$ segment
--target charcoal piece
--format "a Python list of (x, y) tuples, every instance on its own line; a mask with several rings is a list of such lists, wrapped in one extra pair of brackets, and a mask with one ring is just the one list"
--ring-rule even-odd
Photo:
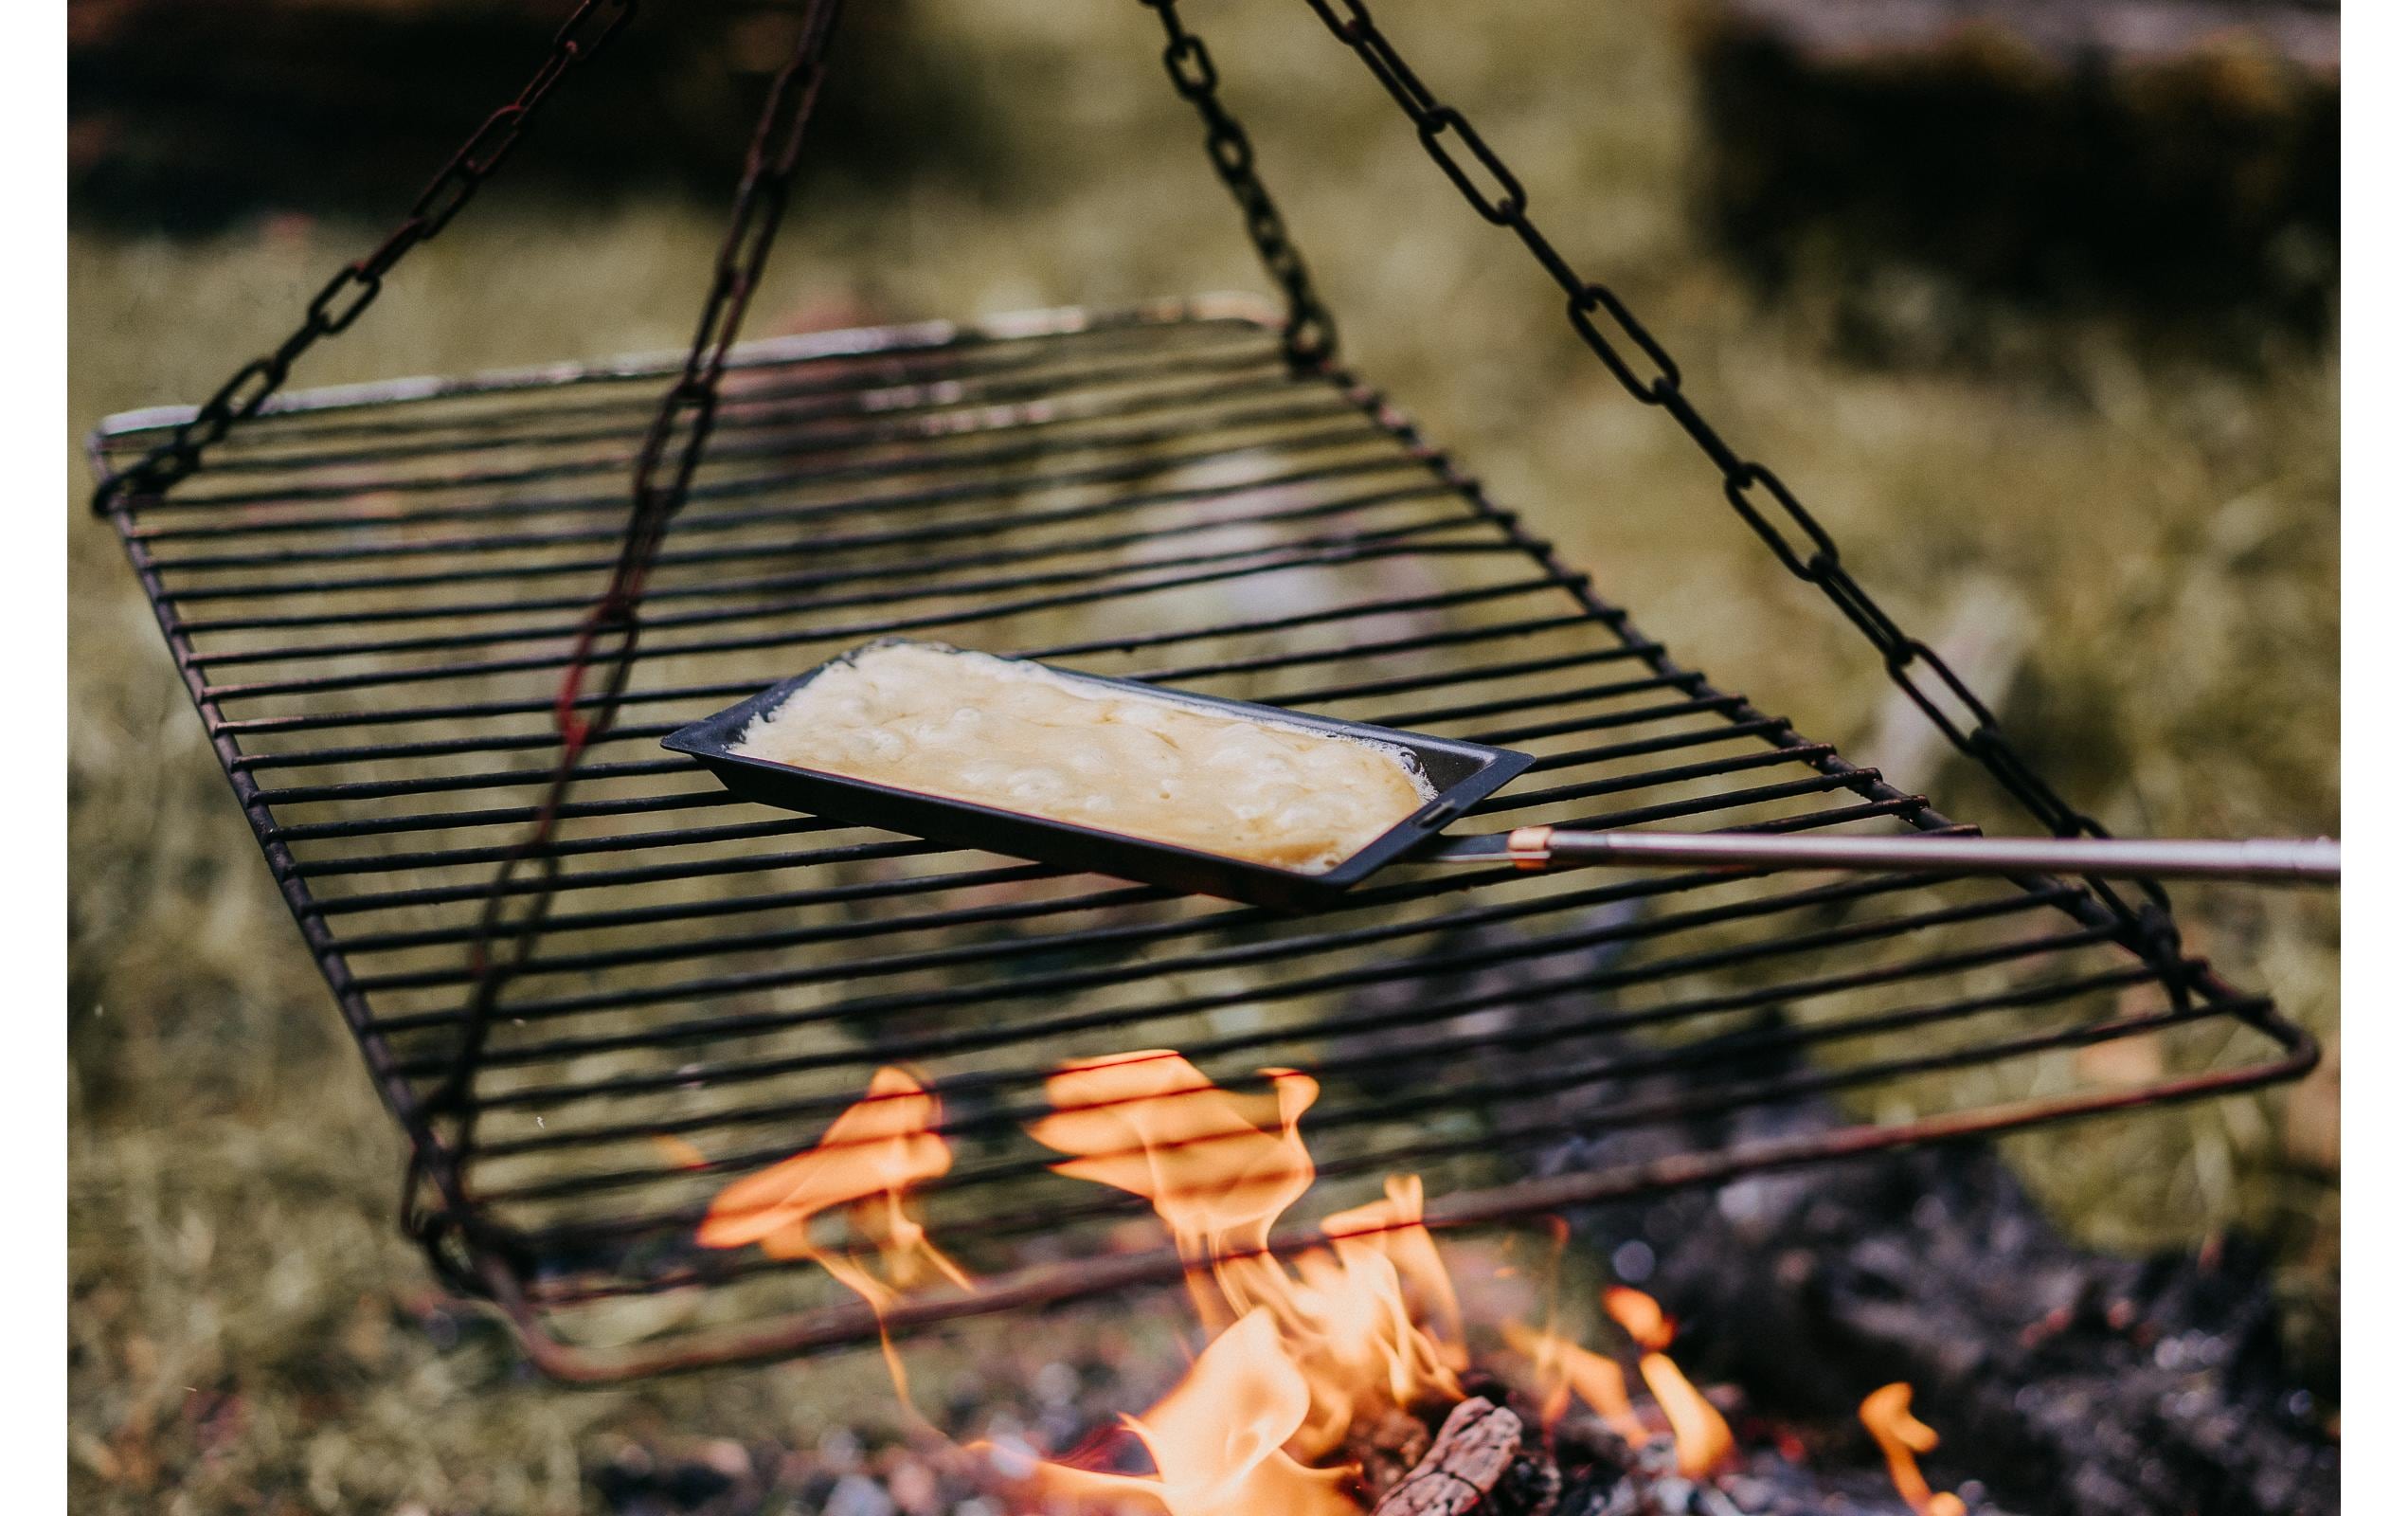
[[(2009, 1502), (2040, 1509), (2111, 1510), (2135, 1516), (2312, 1516), (2338, 1509), (2338, 1452), (2285, 1363), (2266, 1262), (2243, 1240), (2222, 1237), (2194, 1252), (2134, 1259), (2084, 1251), (2062, 1236), (1990, 1146), (1965, 1144), (1742, 1179), (1716, 1189), (1587, 1208), (1571, 1218), (1576, 1243), (1598, 1256), (1648, 1260), (1641, 1284), (1686, 1324), (1682, 1362), (1699, 1378), (1735, 1382), (1768, 1414), (1842, 1426), (1868, 1389), (1899, 1379), (1915, 1385), (1915, 1413), (1942, 1435), (1934, 1484), (1977, 1474)], [(1543, 1155), (1542, 1172), (1614, 1167), (1664, 1155), (1816, 1131), (1841, 1123), (1832, 1107), (1812, 1101), (1697, 1117), (1680, 1128), (1599, 1129)], [(1765, 1049), (1783, 1019), (1774, 1011), (1730, 1038), (1730, 1055), (1585, 1094), (1601, 1116), (1625, 1101), (1700, 1093), (1716, 1085), (1781, 1075), (1791, 1054)]]

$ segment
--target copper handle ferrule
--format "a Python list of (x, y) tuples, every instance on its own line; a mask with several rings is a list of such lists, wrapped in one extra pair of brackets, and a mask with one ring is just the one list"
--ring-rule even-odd
[(1553, 856), (1552, 844), (1554, 829), (1551, 825), (1536, 825), (1516, 828), (1507, 835), (1506, 855), (1518, 870), (1537, 871), (1549, 868)]

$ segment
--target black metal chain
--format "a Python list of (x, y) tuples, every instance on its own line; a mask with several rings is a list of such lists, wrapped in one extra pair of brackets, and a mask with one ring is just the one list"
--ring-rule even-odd
[(104, 513), (128, 493), (159, 496), (199, 469), (203, 454), (281, 388), (294, 363), (322, 338), (348, 330), (380, 295), (385, 278), (411, 250), (437, 236), (469, 202), (524, 135), (539, 108), (561, 81), (615, 37), (636, 11), (637, 0), (581, 0), (556, 34), (545, 60), (518, 96), (487, 117), (420, 194), (402, 222), (372, 252), (341, 269), (309, 302), (300, 324), (276, 349), (244, 364), (186, 422), (125, 470), (114, 472), (95, 489), (93, 510)]
[(1178, 94), (1193, 104), (1205, 124), (1207, 155), (1240, 208), (1248, 233), (1267, 271), (1286, 296), (1287, 311), (1282, 348), (1291, 366), (1311, 370), (1326, 364), (1336, 354), (1337, 335), (1334, 320), (1316, 294), (1303, 258), (1289, 240), (1285, 223), (1256, 172), (1254, 152), (1249, 135), (1219, 100), (1217, 70), (1201, 38), (1184, 27), (1176, 0), (1138, 0), (1159, 17), (1167, 39), (1162, 62)]
[[(1879, 652), (1889, 677), (1959, 750), (1981, 764), (2040, 823), (2058, 836), (2106, 838), (2106, 827), (2064, 800), (2012, 745), (1994, 713), (1929, 644), (1905, 633), (1844, 565), (1835, 538), (1771, 469), (1738, 453), (1693, 405), (1674, 358), (1611, 288), (1577, 271), (1531, 219), (1526, 188), (1460, 110), (1438, 99), (1384, 35), (1365, 0), (1305, 0), (1333, 34), (1354, 51), (1411, 120), (1423, 147), (1483, 220), (1511, 230), (1568, 297), (1567, 316), (1577, 334), (1633, 400), (1667, 412), (1719, 472), (1726, 499), (1792, 575), (1820, 588)], [(2176, 997), (2187, 998), (2187, 982), (2165, 893), (2154, 879), (2138, 881), (2145, 902), (2135, 910), (2102, 880), (2091, 879), (2090, 886), (2134, 931), (2162, 967)]]
[[(442, 1267), (444, 1235), (469, 1223), (457, 1178), (474, 1146), (476, 1109), (468, 1097), (499, 996), (530, 958), (558, 891), (559, 855), (553, 844), (563, 809), (589, 747), (615, 728), (635, 662), (645, 587), (665, 534), (683, 504), (715, 422), (721, 380), (785, 211), (806, 126), (826, 74), (826, 55), (842, 0), (805, 0), (793, 50), (770, 85), (753, 137), (692, 347), (646, 434), (636, 466), (628, 528), (609, 581), (580, 626), (553, 709), (561, 753), (528, 834), (509, 851), (490, 886), (469, 957), (475, 979), (463, 1011), (460, 1036), (445, 1076), (420, 1103), (422, 1115), (458, 1118), (446, 1163), (432, 1172), (449, 1203), (440, 1211), (417, 1211), (428, 1156), (415, 1152), (404, 1194), (410, 1228)], [(514, 878), (531, 865), (537, 875), (531, 891), (513, 891)], [(585, 679), (598, 663), (604, 671), (596, 695), (585, 695)], [(505, 919), (512, 893), (529, 896), (515, 920)]]

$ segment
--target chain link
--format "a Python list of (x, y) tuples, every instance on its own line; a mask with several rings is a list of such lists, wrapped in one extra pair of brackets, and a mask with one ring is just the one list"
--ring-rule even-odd
[(1185, 27), (1175, 0), (1138, 0), (1159, 17), (1168, 41), (1161, 58), (1177, 92), (1194, 105), (1205, 124), (1207, 152), (1213, 168), (1239, 206), (1248, 233), (1267, 272), (1286, 296), (1287, 311), (1282, 348), (1291, 365), (1301, 370), (1323, 367), (1335, 354), (1338, 335), (1332, 317), (1316, 294), (1303, 258), (1290, 242), (1283, 219), (1258, 176), (1250, 138), (1219, 100), (1217, 70), (1202, 39)]
[(309, 302), (300, 323), (275, 350), (242, 366), (192, 416), (134, 463), (101, 480), (91, 499), (95, 512), (105, 513), (129, 495), (160, 496), (199, 469), (204, 453), (223, 440), (234, 425), (252, 417), (284, 384), (293, 364), (320, 339), (347, 330), (380, 295), (385, 278), (408, 252), (440, 233), (522, 138), (538, 110), (561, 80), (614, 38), (635, 12), (638, 0), (582, 0), (558, 31), (543, 63), (516, 98), (489, 116), (417, 197), (400, 225), (372, 252), (339, 270)]
[[(554, 704), (559, 756), (528, 834), (510, 849), (489, 888), (469, 958), (475, 980), (462, 1013), (461, 1034), (445, 1077), (421, 1103), (422, 1114), (457, 1117), (450, 1151), (437, 1169), (417, 1154), (404, 1191), (409, 1227), (442, 1267), (447, 1234), (472, 1223), (457, 1190), (458, 1177), (475, 1145), (475, 1110), (469, 1092), (500, 995), (532, 955), (553, 905), (560, 871), (553, 839), (587, 749), (614, 729), (635, 664), (643, 596), (656, 557), (704, 455), (717, 413), (720, 383), (784, 214), (808, 120), (825, 76), (825, 57), (841, 7), (840, 0), (805, 0), (792, 52), (771, 83), (752, 141), (691, 349), (643, 440), (634, 473), (629, 524), (609, 580), (580, 625)], [(438, 1211), (416, 1210), (427, 1176), (444, 1189), (446, 1204)], [(527, 900), (513, 921), (508, 910), (513, 895)], [(588, 695), (587, 680), (600, 668), (600, 688)]]
[[(1335, 37), (1354, 51), (1411, 120), (1423, 147), (1483, 219), (1512, 230), (1567, 296), (1570, 319), (1576, 333), (1632, 398), (1669, 413), (1721, 475), (1726, 500), (1792, 575), (1820, 588), (1878, 650), (1889, 678), (1960, 751), (1982, 765), (2041, 824), (2057, 836), (2106, 838), (2106, 827), (2068, 803), (2015, 748), (1992, 712), (1930, 645), (1906, 634), (1842, 563), (1840, 547), (1824, 526), (1772, 470), (1739, 454), (1690, 402), (1678, 366), (1655, 336), (1608, 286), (1582, 276), (1530, 218), (1528, 191), (1460, 109), (1442, 103), (1406, 63), (1363, 0), (1305, 0)], [(2093, 889), (2149, 948), (2178, 1000), (2187, 1001), (2187, 977), (2163, 887), (2153, 880), (2138, 881), (2144, 902), (2132, 907), (2102, 880), (2092, 879)]]

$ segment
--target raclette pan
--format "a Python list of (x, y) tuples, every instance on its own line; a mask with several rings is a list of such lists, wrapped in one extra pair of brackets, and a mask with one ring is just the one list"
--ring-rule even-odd
[(1431, 842), (1444, 827), (1519, 775), (1536, 760), (1532, 754), (1039, 664), (1061, 678), (1247, 720), (1385, 744), (1411, 753), (1437, 794), (1422, 808), (1331, 869), (1308, 873), (758, 758), (731, 750), (754, 720), (777, 710), (811, 680), (869, 648), (860, 648), (786, 680), (664, 737), (662, 747), (695, 758), (739, 797), (842, 822), (870, 824), (938, 841), (1283, 910), (1303, 911), (1327, 903), (1380, 868)]
[(1492, 835), (1443, 838), (1440, 831), (1530, 767), (1533, 754), (1038, 664), (1060, 677), (1268, 724), (1373, 741), (1411, 752), (1438, 794), (1424, 807), (1332, 869), (1307, 873), (745, 755), (730, 750), (754, 719), (776, 710), (812, 678), (865, 650), (906, 640), (885, 638), (800, 675), (663, 738), (663, 746), (699, 760), (738, 796), (849, 823), (874, 824), (918, 837), (1289, 911), (1325, 905), (1375, 871), (1399, 860), (1538, 870), (1589, 866), (1984, 874), (2023, 878), (2058, 874), (2123, 878), (2188, 878), (2319, 885), (2339, 883), (2339, 845), (2328, 839), (2218, 840), (1986, 838), (1957, 829), (1903, 836), (1788, 836), (1738, 830), (1711, 833), (1576, 830), (1536, 824)]

